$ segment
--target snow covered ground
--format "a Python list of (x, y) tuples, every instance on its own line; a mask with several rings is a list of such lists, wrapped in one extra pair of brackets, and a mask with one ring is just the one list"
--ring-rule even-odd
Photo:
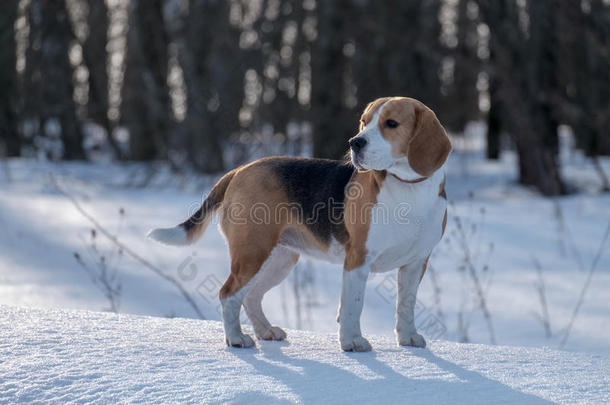
[(187, 319), (172, 319), (57, 309), (34, 309), (0, 306), (0, 403), (177, 403), (330, 403), (491, 404), (511, 403), (534, 404), (558, 403), (573, 404), (601, 404), (610, 402), (610, 357), (545, 349), (455, 343), (441, 340), (430, 342), (429, 349), (398, 348), (389, 336), (375, 336), (370, 340), (376, 350), (368, 353), (345, 353), (340, 351), (334, 334), (288, 330), (288, 342), (259, 342), (256, 349), (228, 349), (223, 342), (222, 327), (219, 322)]
[[(564, 155), (564, 177), (582, 192), (550, 200), (516, 184), (515, 156), (507, 152), (499, 163), (482, 160), (481, 145), (474, 138), (457, 144), (449, 163), (447, 189), (451, 203), (446, 236), (435, 251), (420, 290), (418, 312), (420, 330), (430, 339), (505, 345), (560, 348), (575, 351), (610, 354), (610, 240), (604, 248), (567, 340), (565, 332), (610, 219), (610, 195), (598, 194), (599, 182), (590, 162), (577, 153)], [(175, 286), (118, 249), (97, 231), (92, 237), (92, 224), (57, 190), (56, 182), (124, 244), (180, 283), (192, 297), (206, 319), (219, 320), (217, 292), (228, 273), (229, 258), (225, 242), (213, 225), (197, 245), (184, 248), (165, 247), (144, 238), (149, 228), (176, 225), (195, 211), (214, 179), (202, 176), (170, 174), (167, 168), (125, 164), (48, 163), (29, 160), (9, 160), (0, 170), (0, 304), (46, 308), (68, 308), (104, 311), (113, 308), (125, 314), (194, 318), (198, 316)], [(271, 322), (283, 327), (335, 334), (337, 326), (335, 320), (340, 290), (341, 268), (303, 259), (289, 279), (267, 295), (264, 305)], [(394, 273), (371, 277), (368, 286), (362, 322), (364, 333), (392, 341), (394, 318)], [(490, 316), (486, 317), (481, 309), (482, 300)], [(605, 161), (606, 172), (610, 172), (610, 161)]]

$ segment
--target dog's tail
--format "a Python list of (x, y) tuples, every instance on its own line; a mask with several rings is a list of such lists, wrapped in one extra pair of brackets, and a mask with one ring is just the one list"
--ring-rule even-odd
[(161, 228), (152, 230), (148, 233), (148, 237), (164, 244), (178, 246), (189, 245), (197, 241), (203, 234), (214, 216), (215, 212), (219, 209), (224, 198), (225, 193), (228, 186), (234, 176), (235, 172), (231, 171), (222, 177), (215, 185), (199, 209), (189, 218), (182, 223), (172, 228)]

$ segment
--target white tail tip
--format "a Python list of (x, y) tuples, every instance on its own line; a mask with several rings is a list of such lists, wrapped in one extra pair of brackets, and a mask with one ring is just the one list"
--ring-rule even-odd
[(154, 240), (167, 245), (178, 246), (188, 245), (187, 234), (185, 230), (182, 226), (178, 226), (171, 228), (161, 228), (152, 230), (148, 233), (147, 237)]

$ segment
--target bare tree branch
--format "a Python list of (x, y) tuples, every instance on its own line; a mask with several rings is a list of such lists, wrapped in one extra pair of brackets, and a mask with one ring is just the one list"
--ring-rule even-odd
[(603, 252), (604, 247), (610, 233), (610, 222), (609, 222), (605, 233), (601, 240), (598, 250), (594, 259), (592, 263), (586, 280), (580, 293), (580, 295), (573, 312), (572, 316), (568, 325), (566, 329), (565, 334), (559, 346), (562, 350), (565, 346), (569, 337), (571, 330), (576, 319), (578, 315), (580, 309), (584, 301), (585, 295), (590, 285), (593, 275), (595, 271), (600, 258)]
[(80, 214), (86, 218), (100, 233), (107, 237), (110, 241), (116, 245), (135, 260), (150, 270), (176, 287), (200, 319), (205, 319), (204, 315), (197, 304), (191, 296), (185, 289), (180, 282), (173, 277), (167, 274), (162, 270), (145, 259), (126, 245), (121, 242), (111, 233), (107, 230), (90, 214), (83, 208), (76, 199), (60, 186), (57, 180), (53, 174), (51, 174), (51, 178), (56, 188), (64, 197), (70, 201)]

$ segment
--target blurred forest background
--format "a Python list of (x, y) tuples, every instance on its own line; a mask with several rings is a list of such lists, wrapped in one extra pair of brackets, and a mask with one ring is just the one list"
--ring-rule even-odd
[(547, 196), (568, 192), (559, 167), (559, 126), (571, 127), (578, 147), (591, 157), (607, 190), (610, 186), (596, 156), (610, 155), (610, 2), (603, 0), (333, 0), (3, 0), (0, 16), (0, 155), (61, 159), (168, 161), (175, 170), (195, 170), (213, 174), (265, 155), (282, 154), (343, 158), (347, 139), (356, 133), (359, 116), (366, 103), (379, 96), (402, 95), (417, 98), (435, 110), (448, 131), (459, 136), (471, 121), (487, 122), (487, 158), (496, 160), (507, 147), (517, 152), (521, 184), (532, 185)]

